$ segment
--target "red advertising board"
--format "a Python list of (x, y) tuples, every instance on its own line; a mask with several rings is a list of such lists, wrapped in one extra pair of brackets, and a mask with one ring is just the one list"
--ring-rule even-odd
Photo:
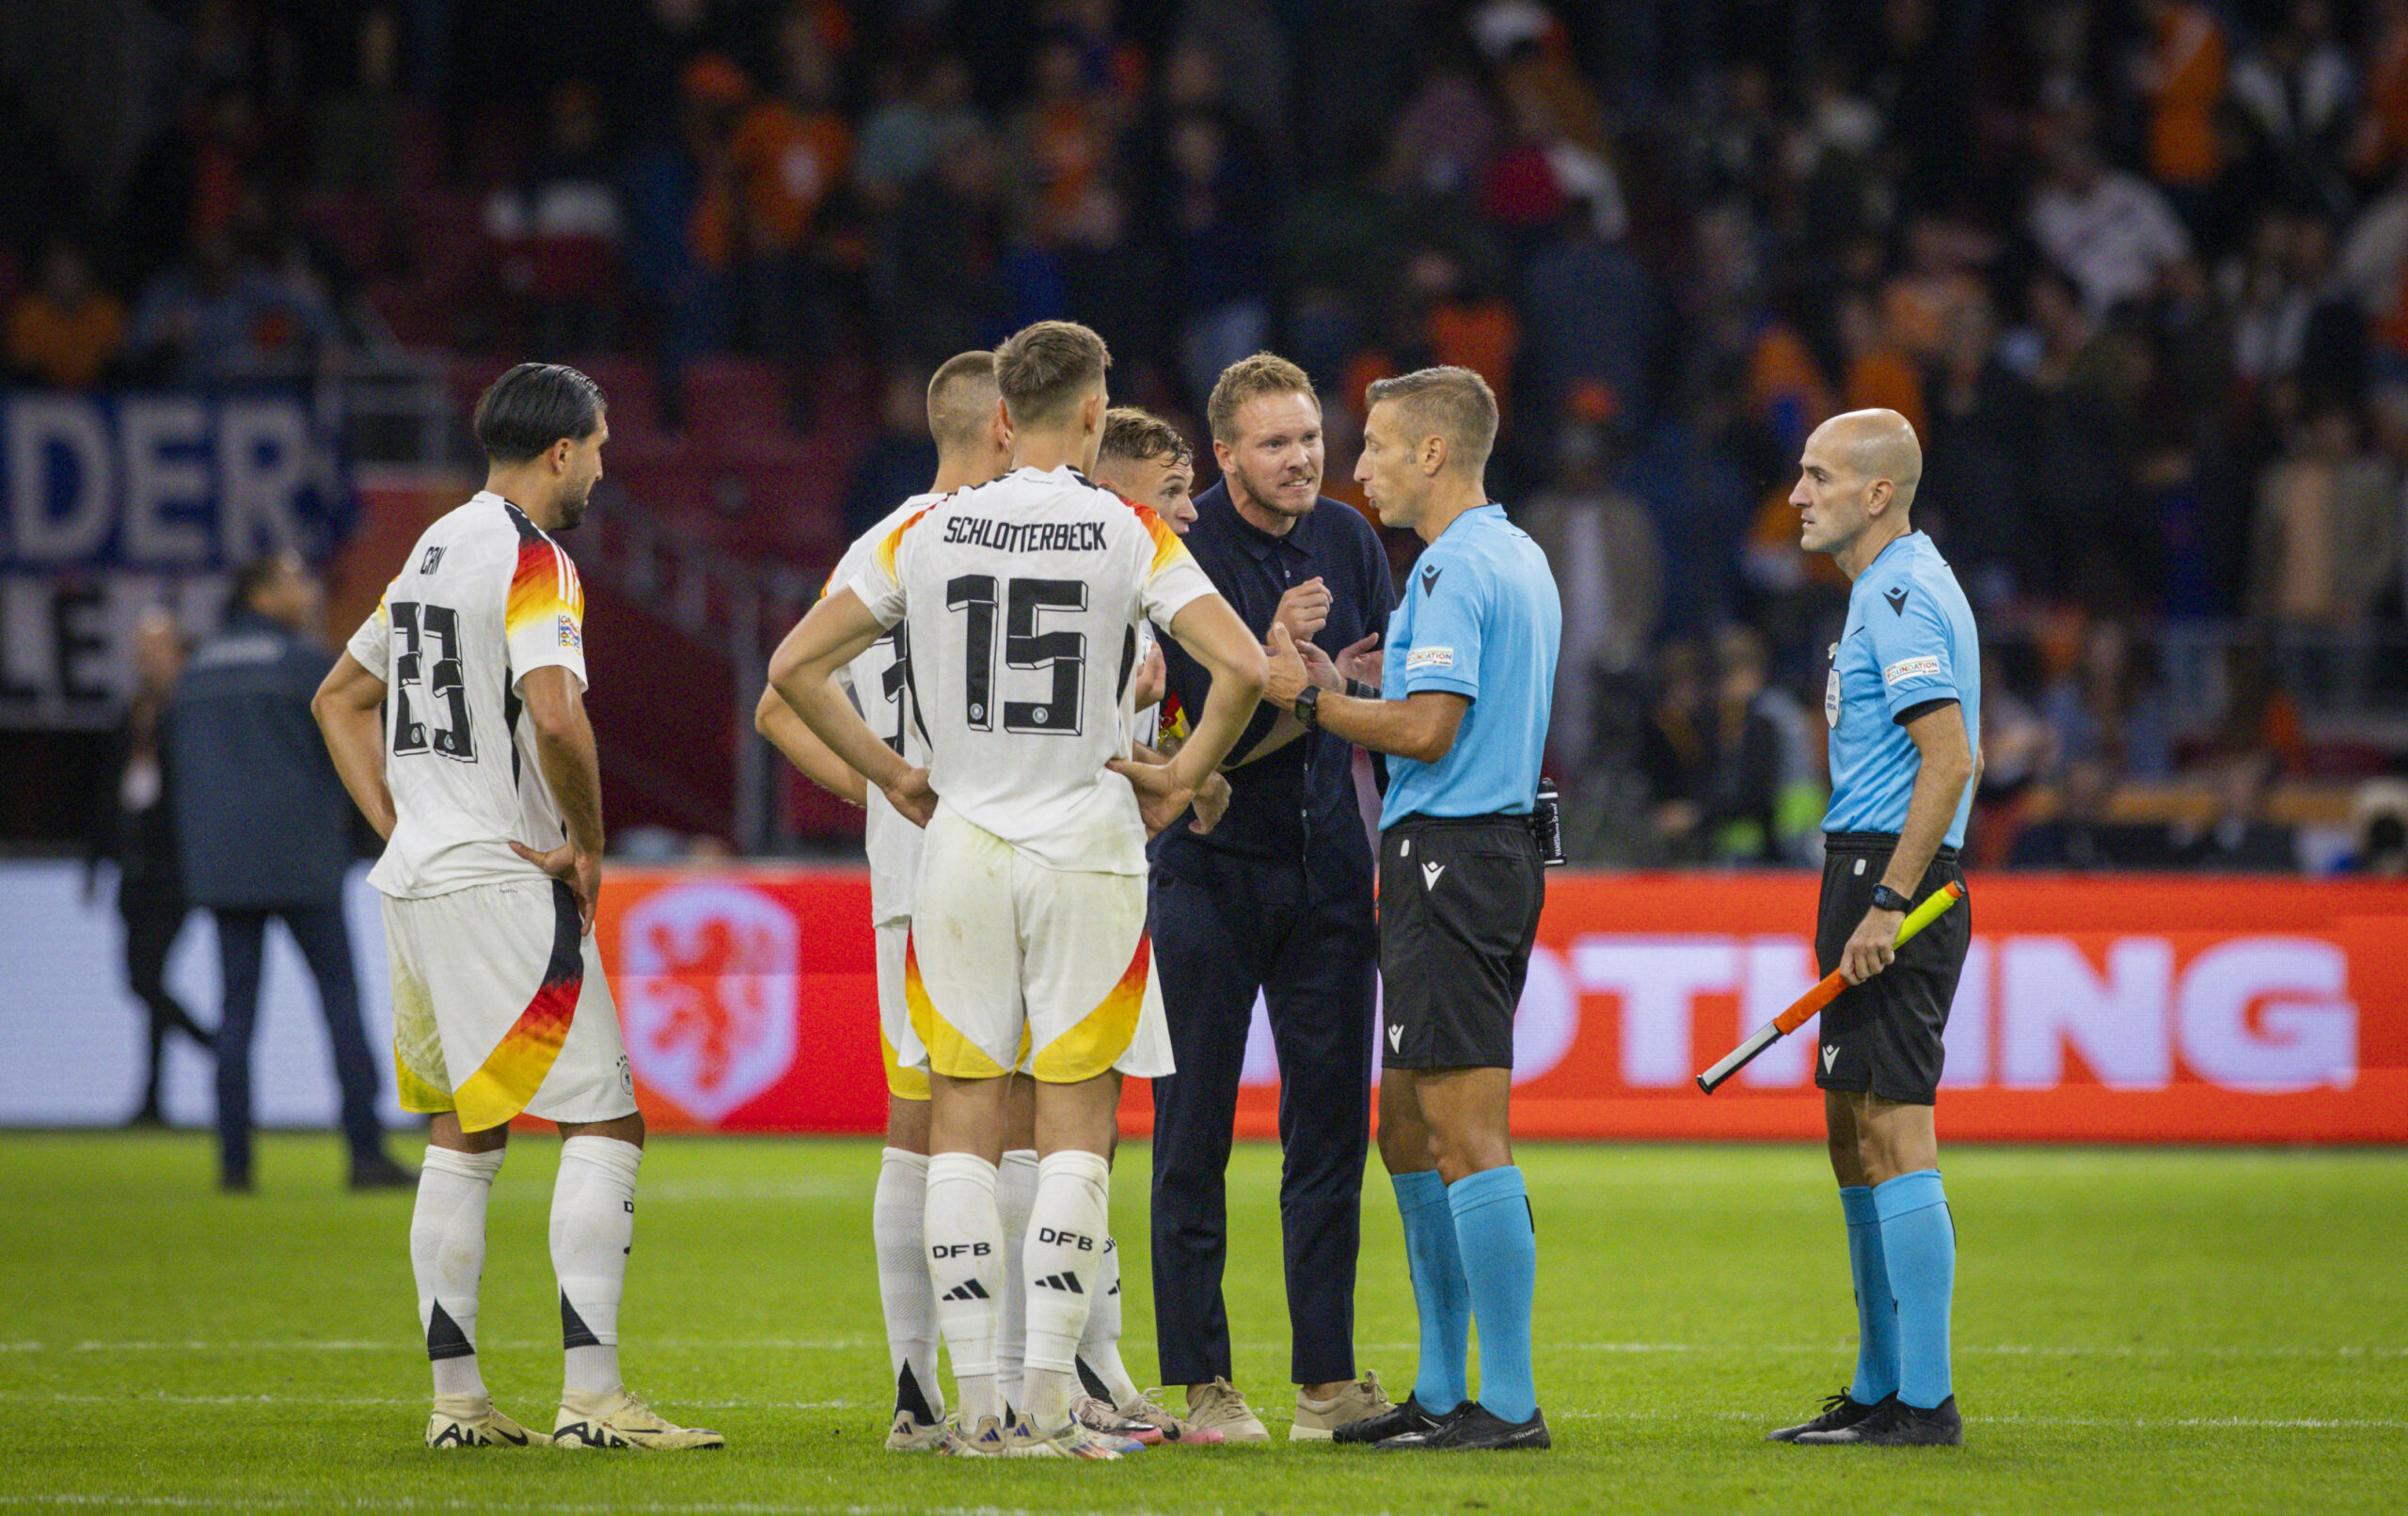
[[(1973, 944), (1951, 1018), (1940, 1122), (1947, 1138), (2018, 1141), (2408, 1142), (2408, 887), (2368, 883), (2180, 877), (2003, 876), (1971, 881)], [(1516, 1026), (1515, 1130), (1529, 1137), (1804, 1138), (1820, 1134), (1810, 1031), (1776, 1046), (1710, 1098), (1690, 1078), (1811, 985), (1814, 878), (1801, 875), (1556, 875)], [(866, 876), (856, 872), (739, 866), (610, 872), (597, 924), (648, 1118), (657, 1127), (749, 1131), (874, 1132), (883, 1124)], [(1242, 1135), (1275, 1132), (1277, 1076), (1259, 1011), (1237, 1120)], [(1133, 1135), (1150, 1129), (1150, 1098), (1133, 1082), (1123, 1125)]]

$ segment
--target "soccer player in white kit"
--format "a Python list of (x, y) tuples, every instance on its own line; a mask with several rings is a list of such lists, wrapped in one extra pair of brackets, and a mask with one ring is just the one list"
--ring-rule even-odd
[[(312, 706), (345, 786), (388, 845), (369, 879), (383, 894), (394, 1010), (396, 1075), (403, 1107), (433, 1117), (411, 1229), (411, 1255), (435, 1391), (427, 1445), (718, 1448), (719, 1433), (669, 1424), (624, 1386), (618, 1368), (617, 1319), (634, 1226), (633, 1191), (645, 1134), (613, 1004), (591, 935), (603, 843), (595, 742), (583, 707), (582, 591), (574, 565), (550, 536), (581, 520), (608, 435), (603, 397), (590, 377), (562, 365), (519, 364), (481, 396), (472, 425), (490, 465), (484, 490), (427, 528), (320, 689)], [(505, 1157), (509, 1121), (522, 1113), (558, 1123), (563, 1140), (549, 1223), (565, 1355), (562, 1395), (550, 1435), (524, 1428), (494, 1407), (476, 1361), (476, 1329), (489, 1189)]]
[[(1137, 621), (1163, 624), (1215, 677), (1207, 703), (1146, 814), (1185, 808), (1239, 736), (1263, 679), (1262, 651), (1161, 519), (1086, 480), (1102, 433), (1108, 355), (1101, 338), (1073, 323), (1045, 322), (1021, 331), (996, 351), (996, 374), (1020, 466), (995, 482), (940, 500), (888, 537), (853, 584), (824, 598), (772, 657), (770, 681), (824, 742), (926, 829), (906, 970), (908, 1008), (931, 1068), (932, 1125), (927, 1229), (931, 1279), (959, 1391), (961, 1429), (945, 1450), (974, 1456), (1113, 1458), (1112, 1447), (1069, 1417), (1076, 1356), (1108, 1229), (1108, 1164), (1122, 1074), (1150, 1077), (1171, 1066), (1159, 1004), (1146, 995), (1144, 817), (1127, 779)], [(1038, 1185), (1023, 1249), (1028, 1333), (1018, 1417), (1006, 1429), (994, 1370), (994, 1309), (1004, 1249), (993, 1188), (1004, 1138), (1005, 1075), (1019, 1068), (1036, 1077)], [(899, 621), (911, 638), (912, 689), (931, 744), (928, 768), (913, 768), (865, 724), (830, 678)]]
[[(938, 1336), (936, 1303), (925, 1253), (924, 1222), (929, 1132), (929, 1075), (905, 1004), (904, 968), (922, 832), (817, 738), (773, 687), (763, 689), (755, 726), (800, 771), (840, 797), (864, 808), (864, 848), (870, 871), (881, 1060), (890, 1094), (887, 1133), (872, 1210), (872, 1228), (895, 1391), (886, 1447), (896, 1452), (931, 1451), (943, 1438), (944, 1402), (935, 1363)], [(1011, 436), (994, 383), (992, 352), (978, 350), (949, 358), (931, 377), (926, 404), (940, 466), (927, 492), (911, 497), (850, 545), (831, 575), (823, 593), (842, 589), (855, 578), (870, 554), (908, 519), (947, 495), (990, 482), (1009, 467)], [(899, 624), (845, 667), (840, 676), (871, 726), (908, 764), (925, 766), (928, 748), (911, 698), (907, 631)], [(1024, 1166), (1033, 1173), (1038, 1159), (1031, 1151)]]

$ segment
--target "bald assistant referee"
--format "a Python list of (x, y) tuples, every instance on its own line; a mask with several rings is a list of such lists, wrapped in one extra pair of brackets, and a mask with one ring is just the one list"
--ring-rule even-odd
[(1819, 972), (1840, 970), (1850, 986), (1822, 1015), (1816, 1082), (1824, 1089), (1829, 1148), (1845, 1215), (1861, 1333), (1855, 1377), (1813, 1421), (1771, 1432), (1772, 1439), (1804, 1445), (1957, 1445), (1963, 1438), (1951, 1379), (1949, 1334), (1956, 1243), (1937, 1159), (1933, 1107), (1943, 1061), (1942, 1034), (1970, 941), (1970, 904), (1945, 913), (1901, 950), (1893, 945), (1904, 915), (1931, 893), (1962, 879), (1958, 857), (1979, 766), (1980, 656), (1972, 610), (1949, 566), (1909, 519), (1923, 465), (1913, 428), (1893, 410), (1863, 410), (1830, 418), (1808, 438), (1791, 503), (1800, 509), (1802, 547), (1830, 554), (1852, 582), (1849, 608), (1825, 690), (1832, 785), (1816, 940)]

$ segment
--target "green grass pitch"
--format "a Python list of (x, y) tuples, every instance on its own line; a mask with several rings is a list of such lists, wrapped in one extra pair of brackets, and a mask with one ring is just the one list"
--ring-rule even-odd
[[(718, 1513), (802, 1511), (1374, 1512), (1631, 1510), (1794, 1512), (2399, 1511), (2408, 1508), (2408, 1153), (1958, 1148), (1945, 1161), (1961, 1243), (1956, 1321), (1963, 1450), (1800, 1449), (1765, 1443), (1764, 1429), (1808, 1414), (1852, 1366), (1853, 1321), (1836, 1197), (1813, 1146), (1527, 1146), (1540, 1244), (1537, 1372), (1557, 1447), (1550, 1454), (1402, 1458), (1313, 1445), (1150, 1451), (1118, 1464), (960, 1463), (881, 1452), (886, 1368), (867, 1223), (877, 1147), (850, 1142), (658, 1139), (646, 1165), (622, 1344), (628, 1379), (666, 1412), (727, 1432), (725, 1454), (427, 1453), (420, 1445), (427, 1387), (406, 1254), (407, 1195), (346, 1195), (330, 1139), (270, 1137), (256, 1197), (220, 1198), (199, 1137), (0, 1135), (0, 1388), (7, 1404), (0, 1508), (18, 1509)], [(545, 1224), (557, 1143), (522, 1136), (495, 1191), (480, 1334), (486, 1376), (505, 1410), (547, 1428), (560, 1368)], [(1241, 1380), (1281, 1440), (1290, 1398), (1272, 1149), (1243, 1145), (1233, 1164), (1229, 1302)], [(1400, 1395), (1413, 1377), (1412, 1314), (1393, 1206), (1374, 1159), (1367, 1188), (1358, 1322), (1363, 1362)], [(1122, 1152), (1116, 1220), (1130, 1267), (1128, 1360), (1140, 1376), (1153, 1366), (1144, 1222), (1146, 1149)]]

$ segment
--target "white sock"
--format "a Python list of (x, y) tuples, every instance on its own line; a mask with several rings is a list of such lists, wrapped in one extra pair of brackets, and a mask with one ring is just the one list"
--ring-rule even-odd
[(928, 1274), (943, 1336), (953, 1364), (963, 1426), (974, 1430), (981, 1417), (1000, 1415), (995, 1360), (997, 1298), (1002, 1291), (1003, 1236), (996, 1205), (997, 1169), (974, 1154), (940, 1153), (928, 1159), (925, 1227)]
[(1040, 1163), (1038, 1187), (1025, 1245), (1026, 1328), (1023, 1417), (1040, 1428), (1052, 1429), (1067, 1419), (1069, 1402), (1079, 1388), (1076, 1373), (1077, 1352), (1103, 1260), (1109, 1220), (1109, 1163), (1101, 1154), (1067, 1149), (1046, 1157)]
[(432, 1365), (434, 1393), (438, 1396), (487, 1397), (474, 1348), (490, 1189), (507, 1150), (470, 1153), (429, 1145), (424, 1156), (412, 1219), (410, 1245), (422, 1332)]
[(617, 1320), (634, 1228), (634, 1187), (642, 1154), (640, 1146), (612, 1138), (586, 1135), (563, 1140), (550, 1218), (550, 1248), (561, 1298), (564, 1364), (564, 1395), (610, 1396), (622, 1389), (618, 1360)]
[(1086, 1321), (1076, 1350), (1081, 1377), (1091, 1392), (1100, 1383), (1106, 1398), (1124, 1413), (1133, 1408), (1142, 1396), (1122, 1361), (1118, 1346), (1122, 1329), (1121, 1262), (1116, 1240), (1106, 1238)]
[(1005, 1249), (995, 1352), (999, 1384), (1007, 1406), (1019, 1398), (1023, 1371), (1026, 1322), (1022, 1257), (1024, 1241), (1038, 1191), (1039, 1169), (1038, 1154), (1032, 1149), (1005, 1151), (997, 1175), (996, 1199)]
[(891, 1145), (883, 1150), (873, 1207), (873, 1230), (880, 1290), (897, 1410), (910, 1412), (917, 1420), (930, 1425), (943, 1421), (945, 1406), (935, 1368), (938, 1335), (935, 1298), (925, 1251), (925, 1223), (929, 1159)]

